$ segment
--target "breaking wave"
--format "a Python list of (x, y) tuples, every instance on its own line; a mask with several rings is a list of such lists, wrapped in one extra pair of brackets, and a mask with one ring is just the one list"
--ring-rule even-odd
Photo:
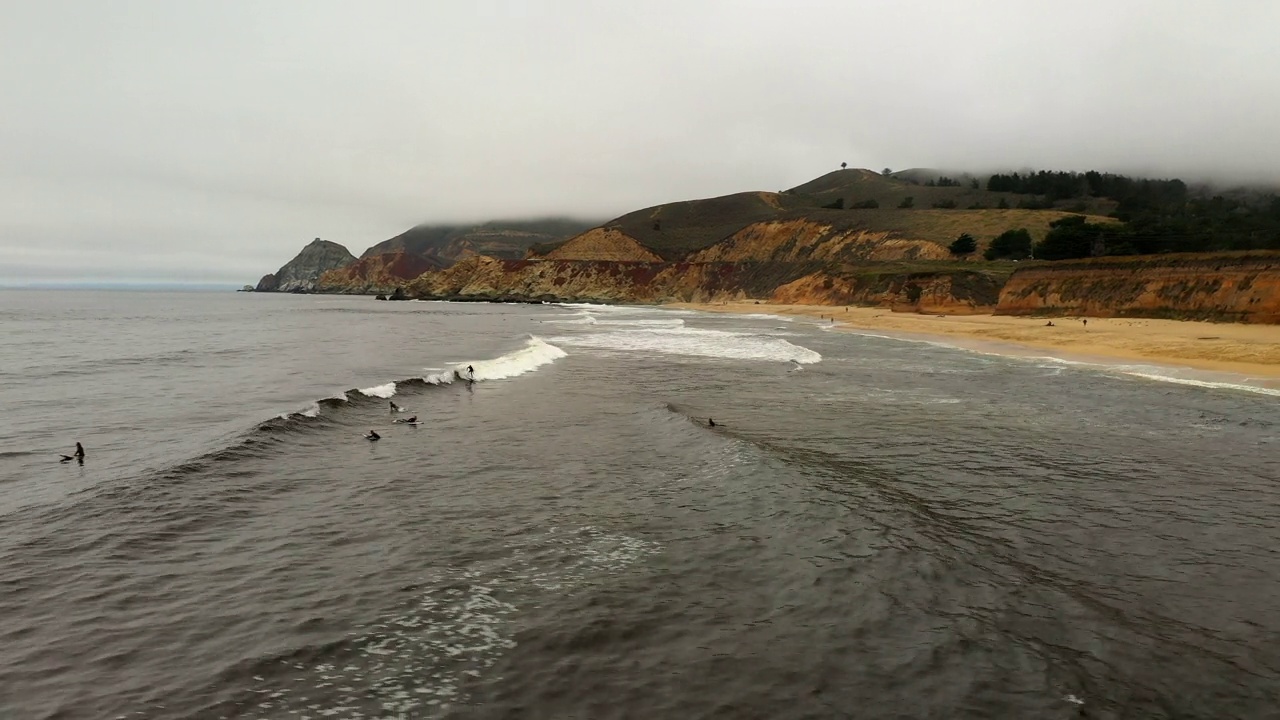
[(535, 370), (568, 355), (565, 351), (531, 335), (522, 348), (493, 359), (460, 362), (454, 367), (426, 377), (404, 379), (367, 388), (354, 389), (315, 401), (299, 411), (282, 413), (255, 425), (249, 431), (235, 435), (233, 440), (218, 449), (161, 471), (161, 476), (174, 476), (205, 467), (210, 463), (254, 454), (270, 449), (271, 443), (280, 442), (283, 435), (313, 431), (329, 426), (341, 411), (358, 403), (369, 403), (368, 398), (391, 398), (401, 387), (421, 387), (447, 385), (458, 379), (465, 379), (468, 364), (475, 368), (474, 382), (512, 378)]
[[(566, 357), (567, 353), (560, 348), (531, 335), (523, 348), (491, 360), (460, 361), (444, 371), (424, 376), (422, 380), (431, 385), (449, 384), (456, 380), (473, 380), (478, 382), (511, 378), (531, 372), (558, 359)], [(474, 376), (468, 371), (468, 367), (474, 368)]]
[(671, 326), (650, 326), (632, 322), (624, 329), (552, 338), (554, 342), (580, 347), (631, 353), (641, 352), (742, 360), (757, 360), (808, 364), (820, 362), (823, 358), (819, 353), (777, 337), (769, 337), (744, 332)]

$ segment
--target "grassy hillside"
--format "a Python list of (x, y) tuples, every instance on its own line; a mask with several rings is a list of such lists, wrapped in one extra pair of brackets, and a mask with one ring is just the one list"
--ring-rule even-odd
[(371, 247), (363, 253), (362, 258), (400, 251), (422, 256), (443, 265), (451, 264), (468, 251), (500, 258), (521, 258), (530, 246), (541, 243), (552, 243), (566, 240), (596, 225), (596, 222), (566, 218), (551, 218), (536, 220), (495, 221), (476, 225), (421, 225)]
[[(1051, 222), (1068, 214), (1064, 209), (1038, 210), (1016, 208), (1027, 196), (962, 187), (932, 187), (862, 169), (834, 171), (782, 193), (746, 192), (713, 198), (678, 202), (646, 208), (609, 221), (602, 227), (623, 232), (666, 260), (682, 260), (694, 252), (717, 244), (751, 224), (765, 221), (806, 219), (832, 226), (833, 231), (856, 230), (890, 233), (897, 238), (929, 241), (945, 246), (965, 232), (977, 239), (980, 249), (991, 239), (1007, 230), (1026, 228), (1037, 241), (1045, 235)], [(545, 256), (564, 241), (531, 245), (532, 254)], [(1108, 201), (1092, 199), (1091, 203), (1100, 213)], [(873, 209), (853, 207), (873, 200), (879, 206)], [(900, 207), (908, 197), (914, 200), (909, 208)], [(997, 209), (1002, 199), (1009, 209)], [(1109, 222), (1100, 216), (1092, 222)], [(935, 208), (935, 204), (955, 207)]]
[(618, 229), (668, 260), (679, 259), (691, 251), (712, 245), (752, 223), (778, 217), (787, 210), (811, 208), (811, 201), (805, 198), (765, 192), (746, 192), (714, 198), (679, 202), (648, 208), (627, 214), (605, 224), (605, 227)]
[[(938, 180), (941, 175), (933, 175), (923, 180), (918, 179), (931, 171), (902, 171), (889, 176), (863, 169), (847, 169), (832, 172), (786, 191), (786, 195), (807, 198), (813, 205), (824, 206), (839, 202), (847, 209), (874, 200), (881, 209), (897, 209), (910, 197), (912, 209), (933, 209), (936, 205), (954, 204), (955, 209), (998, 209), (1002, 201), (1011, 210), (1032, 201), (1032, 197), (1009, 192), (992, 192), (985, 190), (982, 178), (947, 176), (960, 182), (960, 186), (931, 186), (924, 183)], [(1107, 215), (1115, 209), (1115, 203), (1104, 198), (1087, 198), (1058, 203), (1053, 209), (1096, 215)], [(972, 180), (978, 180), (980, 188), (972, 188)]]

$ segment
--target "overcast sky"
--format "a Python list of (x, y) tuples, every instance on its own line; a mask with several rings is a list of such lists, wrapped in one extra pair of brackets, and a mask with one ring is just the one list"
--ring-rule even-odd
[(331, 2), (322, 0), (65, 2), (0, 0), (0, 282), (91, 279), (254, 283), (317, 236), (345, 244), (354, 254), (417, 223), (564, 215), (604, 219), (665, 201), (791, 187), (837, 167), (980, 169), (1050, 168), (1274, 181), (1280, 178), (1280, 2), (956, 0), (709, 1)]

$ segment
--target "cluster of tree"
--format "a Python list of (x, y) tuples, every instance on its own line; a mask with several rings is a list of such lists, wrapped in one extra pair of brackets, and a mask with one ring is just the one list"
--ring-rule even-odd
[(1024, 228), (1006, 231), (992, 240), (982, 256), (987, 260), (998, 260), (1002, 259), (1019, 260), (1031, 257), (1033, 245), (1033, 241), (1029, 232)]
[(1041, 171), (1023, 175), (1016, 172), (1007, 174), (994, 174), (987, 180), (987, 190), (991, 191), (1043, 196), (1044, 200), (1050, 203), (1059, 200), (1090, 197), (1109, 198), (1118, 202), (1121, 208), (1138, 208), (1181, 203), (1188, 198), (1188, 188), (1184, 182), (1176, 178), (1167, 180), (1137, 179), (1121, 175), (1094, 171), (1082, 173), (1066, 171)]
[[(1120, 255), (1264, 249), (1280, 249), (1280, 198), (1273, 194), (1242, 199), (1194, 196), (1180, 179), (1154, 180), (1093, 171), (1083, 173), (1040, 171), (1023, 175), (1016, 173), (991, 175), (987, 183), (988, 190), (1032, 195), (1018, 203), (1019, 208), (1044, 209), (1054, 206), (1054, 202), (1074, 198), (1099, 197), (1112, 199), (1118, 204), (1112, 215), (1123, 224), (1096, 224), (1073, 218), (1057, 222), (1041, 244), (1047, 244), (1042, 254), (1038, 245), (1034, 257), (1046, 259), (1087, 257), (1100, 254)], [(1068, 208), (1071, 212), (1084, 212), (1086, 206), (1082, 201)]]
[(1135, 255), (1177, 252), (1203, 252), (1268, 249), (1280, 249), (1280, 198), (1271, 198), (1267, 204), (1253, 206), (1220, 197), (1188, 201), (1175, 208), (1157, 209), (1136, 214), (1123, 223), (1104, 224), (1087, 222), (1085, 216), (1072, 216), (1052, 222), (1045, 238), (1036, 245), (1035, 258), (1050, 260), (1107, 255)]
[(943, 176), (935, 180), (929, 180), (924, 183), (925, 186), (930, 187), (960, 187), (961, 183), (957, 180)]

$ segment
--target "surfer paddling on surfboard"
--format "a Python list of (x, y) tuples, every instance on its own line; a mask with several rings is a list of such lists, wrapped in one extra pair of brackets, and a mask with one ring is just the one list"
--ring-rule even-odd
[(82, 464), (85, 456), (85, 452), (80, 442), (76, 442), (76, 449), (74, 455), (62, 455), (60, 462), (67, 462), (74, 459)]
[(396, 423), (413, 424), (417, 424), (418, 420), (416, 415), (410, 417), (406, 419), (399, 419), (395, 420)]

